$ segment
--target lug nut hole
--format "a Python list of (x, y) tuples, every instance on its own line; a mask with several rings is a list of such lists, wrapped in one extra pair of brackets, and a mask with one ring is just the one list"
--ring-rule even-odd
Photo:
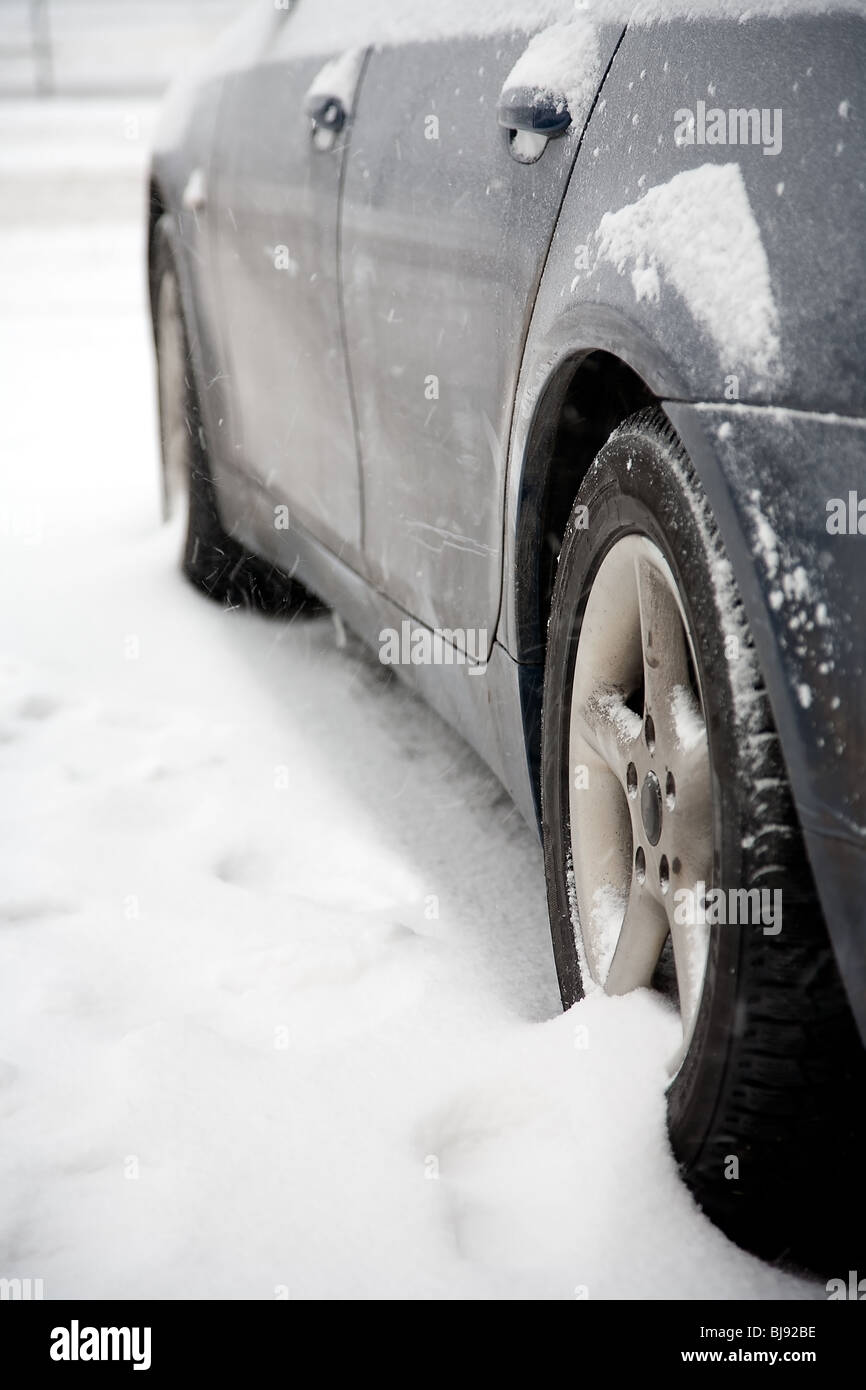
[(647, 715), (645, 722), (645, 739), (647, 747), (650, 753), (653, 753), (655, 748), (655, 732), (654, 723), (652, 717)]
[(645, 854), (643, 848), (639, 846), (636, 851), (635, 858), (635, 874), (637, 879), (640, 884), (644, 884), (646, 877), (646, 863)]
[(669, 810), (673, 810), (676, 803), (676, 786), (674, 777), (672, 773), (668, 771), (666, 779), (665, 788), (666, 805)]
[(638, 784), (637, 770), (633, 762), (628, 764), (627, 771), (627, 791), (630, 798), (634, 798), (637, 796)]
[(662, 856), (659, 865), (659, 882), (662, 893), (667, 893), (670, 885), (670, 872), (667, 856)]

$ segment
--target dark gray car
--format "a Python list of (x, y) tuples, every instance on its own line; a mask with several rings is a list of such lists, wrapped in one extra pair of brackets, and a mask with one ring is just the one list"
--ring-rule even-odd
[(166, 508), (188, 505), (184, 570), (211, 597), (283, 614), (315, 599), (335, 607), (386, 663), (395, 665), (486, 759), (543, 838), (554, 953), (565, 1006), (592, 990), (658, 989), (681, 1017), (681, 1040), (670, 1060), (669, 1115), (672, 1146), (701, 1205), (738, 1240), (765, 1254), (846, 1270), (866, 1253), (857, 1187), (863, 1130), (866, 1017), (866, 637), (866, 379), (864, 375), (866, 19), (860, 5), (799, 1), (575, 5), (572, 0), (392, 0), (367, 6), (343, 0), (261, 0), (168, 100), (154, 155), (150, 195), (149, 268), (159, 371)]

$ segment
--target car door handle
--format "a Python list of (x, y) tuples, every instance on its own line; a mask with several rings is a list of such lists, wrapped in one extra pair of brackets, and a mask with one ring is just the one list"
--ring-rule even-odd
[(499, 124), (509, 129), (542, 135), (552, 138), (563, 134), (571, 124), (571, 115), (562, 97), (556, 97), (553, 93), (536, 89), (513, 88), (503, 91), (497, 111)]
[(305, 104), (306, 113), (311, 125), (311, 132), (314, 136), (319, 132), (336, 135), (344, 128), (347, 118), (346, 109), (340, 97), (326, 93), (310, 93)]
[(563, 135), (571, 125), (572, 118), (564, 98), (540, 89), (520, 87), (503, 89), (497, 110), (498, 123), (504, 129), (511, 153), (518, 162), (531, 163), (540, 157), (550, 139)]

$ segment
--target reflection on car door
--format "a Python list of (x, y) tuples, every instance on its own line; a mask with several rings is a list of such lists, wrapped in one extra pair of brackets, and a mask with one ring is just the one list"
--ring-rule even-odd
[(360, 564), (361, 512), (359, 471), (351, 401), (343, 348), (337, 270), (339, 188), (349, 129), (348, 115), (363, 69), (363, 51), (346, 56), (335, 52), (324, 5), (317, 29), (316, 9), (305, 12), (305, 41), (298, 52), (293, 44), (293, 13), (276, 16), (270, 38), (257, 59), (228, 77), (220, 109), (217, 227), (216, 236), (224, 348), (230, 376), (234, 456), (239, 466), (308, 531), (352, 563)]
[[(386, 44), (372, 51), (356, 114), (343, 200), (342, 267), (348, 358), (356, 392), (364, 486), (365, 552), (373, 581), (410, 614), (433, 627), (495, 630), (501, 578), (502, 498), (511, 409), (532, 303), (594, 87), (566, 137), (551, 140), (537, 163), (518, 163), (496, 116), (503, 84), (530, 36), (491, 33), (488, 37)], [(620, 25), (599, 31), (599, 79), (616, 47)]]

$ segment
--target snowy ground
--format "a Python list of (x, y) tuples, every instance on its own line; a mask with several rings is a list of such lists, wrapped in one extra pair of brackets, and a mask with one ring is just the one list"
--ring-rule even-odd
[(182, 583), (158, 520), (152, 372), (144, 305), (139, 182), (151, 112), (61, 103), (0, 106), (0, 378), (2, 382), (0, 800), (0, 1275), (44, 1278), (47, 1297), (546, 1297), (810, 1297), (813, 1289), (739, 1252), (701, 1216), (678, 1179), (665, 1139), (663, 1084), (672, 1021), (647, 995), (585, 1002), (564, 1017), (558, 1011), (539, 847), (491, 777), (461, 742), (352, 643), (340, 650), (329, 618), (286, 625), (217, 610)]

